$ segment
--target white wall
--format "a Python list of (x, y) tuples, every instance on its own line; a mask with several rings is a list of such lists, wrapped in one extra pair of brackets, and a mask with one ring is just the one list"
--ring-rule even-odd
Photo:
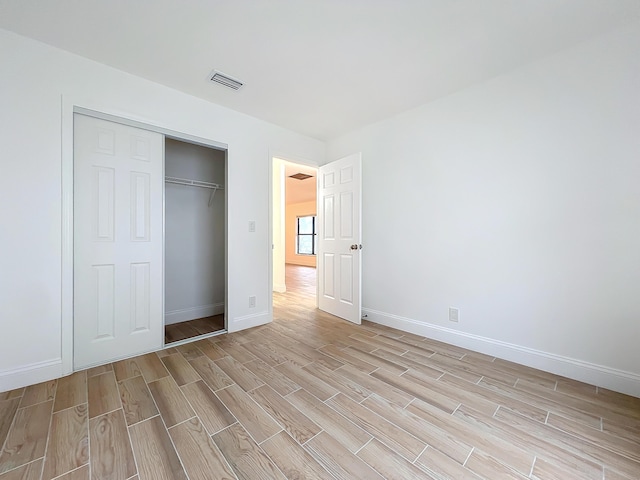
[[(229, 261), (229, 330), (235, 330), (266, 322), (271, 318), (269, 264), (271, 241), (269, 237), (269, 186), (271, 175), (270, 152), (282, 152), (316, 165), (324, 160), (325, 148), (323, 143), (134, 76), (22, 37), (0, 29), (0, 138), (3, 171), (0, 177), (0, 220), (2, 227), (0, 238), (0, 304), (7, 331), (0, 341), (0, 391), (63, 374), (63, 363), (70, 365), (68, 335), (63, 338), (63, 325), (68, 334), (69, 325), (62, 312), (69, 299), (63, 298), (61, 253), (63, 245), (62, 171), (65, 166), (62, 138), (71, 138), (72, 126), (68, 116), (63, 120), (60, 112), (74, 104), (181, 132), (228, 144)], [(257, 296), (257, 307), (249, 308), (249, 295)], [(256, 221), (256, 233), (248, 233), (249, 220)]]
[[(637, 25), (559, 53), (518, 70), (330, 142), (328, 160), (361, 150), (363, 156), (363, 306), (371, 319), (614, 388), (640, 396), (640, 134), (640, 29)], [(461, 308), (459, 324), (448, 322), (449, 306)]]
[[(209, 201), (212, 190), (175, 184), (165, 183), (165, 325), (224, 313), (225, 287), (225, 190), (215, 192), (210, 206)], [(225, 152), (189, 143), (166, 139), (165, 146), (165, 175), (175, 177), (216, 183), (225, 186)]]
[(297, 221), (297, 217), (303, 216), (316, 215), (317, 210), (316, 205), (316, 201), (288, 204), (285, 206), (286, 218), (286, 227), (285, 231), (286, 241), (286, 263), (290, 264), (316, 267), (316, 255), (300, 255), (296, 253)]
[(286, 292), (285, 251), (285, 161), (277, 158), (273, 158), (272, 189), (272, 217), (273, 239), (272, 264), (273, 272), (273, 291), (281, 293)]

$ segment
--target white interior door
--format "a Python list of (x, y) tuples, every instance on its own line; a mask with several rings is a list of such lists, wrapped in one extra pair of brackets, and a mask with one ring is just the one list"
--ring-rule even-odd
[(318, 229), (319, 245), (317, 270), (318, 286), (318, 307), (322, 310), (357, 324), (361, 322), (361, 154), (355, 154), (319, 167), (318, 205)]
[(161, 348), (163, 344), (163, 231), (163, 161), (164, 137), (160, 134), (77, 114), (74, 118), (74, 367), (78, 369)]

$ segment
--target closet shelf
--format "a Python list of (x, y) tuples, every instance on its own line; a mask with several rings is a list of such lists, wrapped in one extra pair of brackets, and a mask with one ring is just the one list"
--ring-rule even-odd
[(211, 189), (212, 191), (209, 197), (208, 206), (211, 207), (215, 194), (216, 190), (223, 190), (224, 188), (222, 185), (215, 183), (196, 180), (186, 179), (175, 177), (165, 176), (165, 182), (170, 183), (188, 186), (192, 186), (204, 188)]
[(221, 190), (224, 189), (224, 186), (216, 183), (202, 181), (196, 180), (186, 179), (175, 177), (165, 176), (165, 182), (169, 183), (206, 188), (217, 190)]

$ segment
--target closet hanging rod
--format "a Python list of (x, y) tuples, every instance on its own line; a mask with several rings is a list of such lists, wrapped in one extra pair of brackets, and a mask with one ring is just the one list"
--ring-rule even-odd
[(222, 185), (215, 183), (196, 180), (186, 179), (175, 177), (165, 176), (165, 183), (181, 184), (179, 185), (193, 186), (212, 189), (216, 190), (225, 188)]

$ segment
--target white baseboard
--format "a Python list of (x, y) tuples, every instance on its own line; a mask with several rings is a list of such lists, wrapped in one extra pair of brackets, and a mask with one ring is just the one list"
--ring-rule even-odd
[(640, 378), (639, 374), (592, 363), (564, 356), (546, 352), (456, 330), (370, 309), (363, 308), (362, 311), (367, 320), (411, 333), (423, 336), (457, 346), (556, 374), (587, 383), (634, 396), (640, 397)]
[(11, 390), (55, 379), (63, 376), (63, 366), (61, 357), (56, 359), (34, 363), (13, 369), (4, 370), (0, 372), (0, 392)]
[(285, 293), (286, 291), (286, 285), (284, 284), (273, 284), (273, 291), (279, 293)]
[(263, 311), (263, 312), (252, 314), (234, 318), (228, 325), (227, 329), (229, 333), (231, 333), (250, 328), (266, 324), (271, 322), (273, 317), (269, 312)]
[(223, 314), (225, 310), (225, 305), (223, 301), (222, 303), (193, 307), (165, 312), (165, 325), (169, 325), (173, 324), (220, 314)]
[(289, 258), (285, 260), (285, 264), (289, 265), (304, 266), (308, 267), (317, 268), (317, 263), (316, 256), (304, 255), (296, 255), (296, 258)]

